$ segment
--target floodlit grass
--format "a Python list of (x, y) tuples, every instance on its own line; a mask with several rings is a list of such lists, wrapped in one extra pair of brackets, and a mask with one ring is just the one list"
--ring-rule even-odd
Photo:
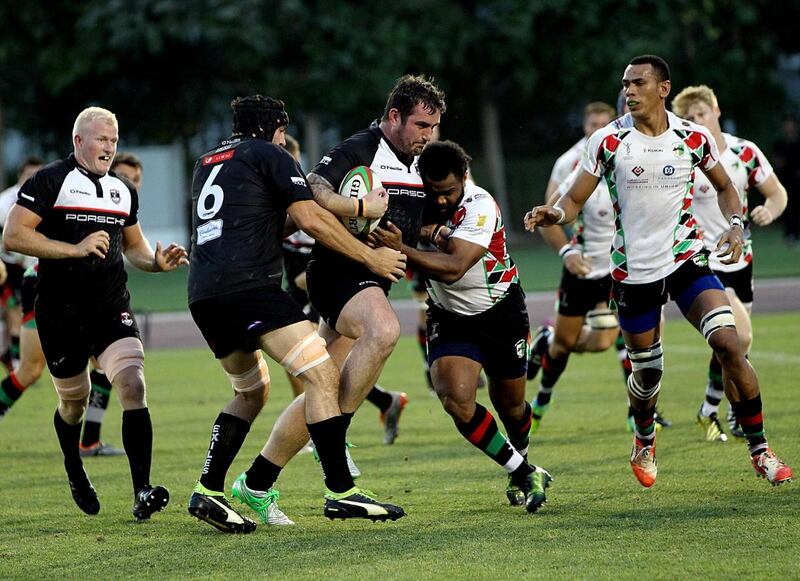
[[(364, 474), (360, 484), (407, 509), (408, 516), (395, 523), (332, 522), (322, 517), (321, 473), (311, 456), (295, 457), (279, 479), (282, 509), (299, 524), (293, 528), (259, 529), (250, 536), (226, 536), (187, 515), (187, 499), (202, 466), (212, 421), (230, 396), (225, 376), (211, 355), (203, 350), (149, 352), (146, 371), (155, 430), (154, 482), (166, 485), (174, 496), (168, 508), (143, 525), (132, 522), (129, 474), (125, 458), (93, 458), (85, 462), (101, 497), (102, 509), (96, 518), (82, 515), (71, 500), (52, 423), (56, 398), (48, 378), (30, 389), (0, 425), (0, 485), (4, 494), (0, 515), (0, 578), (256, 578), (329, 579), (682, 578), (796, 578), (800, 537), (800, 482), (774, 489), (754, 476), (744, 443), (706, 444), (693, 420), (703, 395), (708, 348), (687, 323), (669, 322), (665, 334), (666, 372), (661, 398), (661, 409), (676, 425), (658, 435), (659, 482), (649, 491), (638, 485), (627, 463), (632, 438), (624, 431), (625, 393), (614, 352), (574, 357), (556, 390), (555, 401), (531, 447), (531, 460), (549, 469), (555, 478), (546, 506), (536, 516), (506, 505), (504, 471), (465, 442), (425, 387), (418, 350), (412, 339), (404, 337), (384, 370), (382, 385), (407, 391), (412, 399), (401, 420), (401, 434), (395, 446), (383, 446), (377, 411), (367, 402), (352, 423), (353, 454)], [(800, 465), (798, 376), (800, 372), (800, 314), (756, 316), (752, 360), (761, 378), (768, 436), (777, 453), (796, 467)], [(278, 412), (289, 402), (291, 390), (277, 365), (272, 364), (272, 396), (229, 474), (229, 482), (255, 458)], [(120, 446), (120, 408), (116, 400), (110, 407), (103, 438)], [(478, 397), (488, 406), (486, 392)]]

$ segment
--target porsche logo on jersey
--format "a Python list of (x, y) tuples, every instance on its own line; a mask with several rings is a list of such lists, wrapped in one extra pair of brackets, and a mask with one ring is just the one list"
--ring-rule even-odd
[(129, 326), (129, 327), (133, 325), (133, 320), (130, 313), (128, 312), (121, 312), (121, 321), (123, 325)]
[(638, 177), (642, 175), (643, 174), (645, 170), (640, 166), (634, 166), (636, 167), (632, 168), (632, 173)]
[(119, 204), (121, 200), (121, 198), (120, 191), (116, 189), (110, 189), (110, 197), (113, 203), (115, 204)]

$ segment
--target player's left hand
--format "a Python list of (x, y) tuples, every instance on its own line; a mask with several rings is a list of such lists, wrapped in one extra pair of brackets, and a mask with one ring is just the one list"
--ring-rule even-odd
[(164, 249), (161, 248), (160, 242), (156, 242), (155, 256), (154, 261), (157, 272), (167, 272), (189, 264), (188, 255), (186, 249), (182, 246), (172, 243)]
[(768, 208), (764, 205), (759, 205), (751, 210), (750, 217), (754, 223), (760, 226), (766, 226), (773, 222), (774, 217)]
[(368, 240), (377, 246), (382, 246), (394, 249), (400, 251), (402, 248), (402, 232), (397, 226), (390, 222), (387, 222), (387, 228), (385, 229), (378, 227), (368, 236)]
[(742, 254), (744, 243), (743, 229), (738, 226), (734, 226), (724, 233), (721, 238), (715, 249), (720, 259), (727, 257), (727, 259), (721, 260), (722, 264), (732, 264), (737, 263)]

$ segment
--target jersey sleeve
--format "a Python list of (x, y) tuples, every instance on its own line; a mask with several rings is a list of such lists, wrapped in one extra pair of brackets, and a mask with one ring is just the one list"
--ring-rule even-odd
[(355, 167), (362, 165), (369, 166), (374, 158), (379, 141), (369, 129), (355, 134), (330, 150), (313, 169), (311, 173), (318, 175), (330, 183), (333, 189), (338, 192), (340, 185), (349, 171)]
[(130, 183), (130, 185), (126, 182), (130, 192), (131, 202), (130, 211), (128, 216), (124, 223), (124, 227), (132, 226), (138, 223), (138, 216), (139, 204), (138, 193), (136, 189)]
[(450, 237), (462, 239), (488, 249), (496, 228), (498, 216), (497, 207), (492, 197), (485, 193), (473, 194), (473, 200), (463, 206), (465, 213), (463, 218), (454, 229)]
[(607, 130), (602, 129), (597, 131), (588, 139), (582, 155), (580, 167), (595, 177), (602, 177), (606, 170), (606, 160), (615, 153), (620, 141), (614, 133)]
[(54, 205), (58, 195), (58, 184), (51, 171), (39, 170), (23, 184), (18, 193), (16, 203), (37, 214), (43, 218)]
[(276, 146), (273, 150), (274, 154), (269, 156), (270, 162), (268, 178), (272, 183), (274, 190), (282, 199), (286, 208), (292, 204), (299, 201), (313, 200), (313, 195), (300, 167), (294, 158), (282, 148)]
[(748, 187), (759, 186), (765, 182), (774, 172), (773, 168), (767, 158), (760, 149), (752, 142), (746, 141), (738, 156), (742, 162), (747, 172)]
[(716, 141), (707, 129), (701, 126), (701, 133), (703, 136), (704, 143), (700, 152), (700, 160), (699, 165), (702, 170), (707, 171), (717, 165), (720, 157), (719, 150)]

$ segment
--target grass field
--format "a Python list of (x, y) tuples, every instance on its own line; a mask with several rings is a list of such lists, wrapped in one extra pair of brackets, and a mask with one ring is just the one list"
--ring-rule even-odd
[[(531, 460), (549, 469), (555, 478), (547, 504), (536, 516), (506, 505), (504, 472), (462, 439), (424, 384), (419, 353), (411, 338), (403, 338), (384, 371), (382, 385), (407, 391), (412, 399), (402, 418), (400, 438), (393, 447), (384, 446), (375, 408), (366, 403), (355, 419), (349, 436), (358, 446), (353, 453), (365, 475), (360, 484), (405, 507), (408, 516), (395, 523), (331, 522), (321, 516), (321, 471), (309, 455), (294, 458), (280, 478), (281, 506), (298, 526), (258, 530), (250, 536), (226, 536), (188, 516), (187, 499), (202, 465), (212, 421), (229, 396), (224, 375), (206, 350), (158, 351), (147, 354), (149, 401), (155, 429), (154, 482), (165, 484), (174, 495), (168, 509), (143, 525), (132, 522), (128, 465), (124, 458), (93, 458), (85, 462), (103, 503), (100, 515), (88, 518), (72, 504), (51, 422), (57, 399), (46, 377), (28, 391), (0, 425), (0, 578), (256, 578), (329, 579), (682, 578), (796, 578), (800, 572), (800, 482), (774, 489), (754, 476), (744, 443), (706, 444), (693, 420), (704, 390), (707, 347), (688, 324), (669, 322), (665, 334), (666, 373), (660, 406), (675, 425), (658, 436), (659, 480), (651, 490), (640, 488), (627, 465), (631, 437), (624, 432), (625, 393), (613, 352), (574, 357), (556, 391), (556, 400), (531, 448)], [(800, 372), (800, 314), (756, 316), (753, 358), (764, 392), (767, 431), (777, 452), (796, 467), (800, 464), (798, 376)], [(289, 400), (289, 387), (276, 364), (272, 364), (272, 395), (229, 475), (229, 481), (250, 465), (279, 411)], [(120, 445), (120, 408), (115, 400), (110, 407), (103, 437)], [(489, 406), (485, 391), (478, 397)]]
[[(134, 311), (171, 311), (186, 310), (186, 283), (187, 269), (155, 276), (128, 267), (130, 289)], [(523, 287), (527, 292), (552, 290), (557, 288), (561, 273), (561, 262), (556, 254), (544, 245), (539, 235), (522, 236), (510, 252), (519, 266)], [(789, 248), (783, 244), (780, 227), (776, 225), (765, 229), (758, 229), (754, 234), (756, 256), (754, 264), (756, 279), (778, 277), (800, 276), (800, 250)], [(392, 299), (410, 298), (411, 292), (407, 281), (400, 281), (392, 290)]]

